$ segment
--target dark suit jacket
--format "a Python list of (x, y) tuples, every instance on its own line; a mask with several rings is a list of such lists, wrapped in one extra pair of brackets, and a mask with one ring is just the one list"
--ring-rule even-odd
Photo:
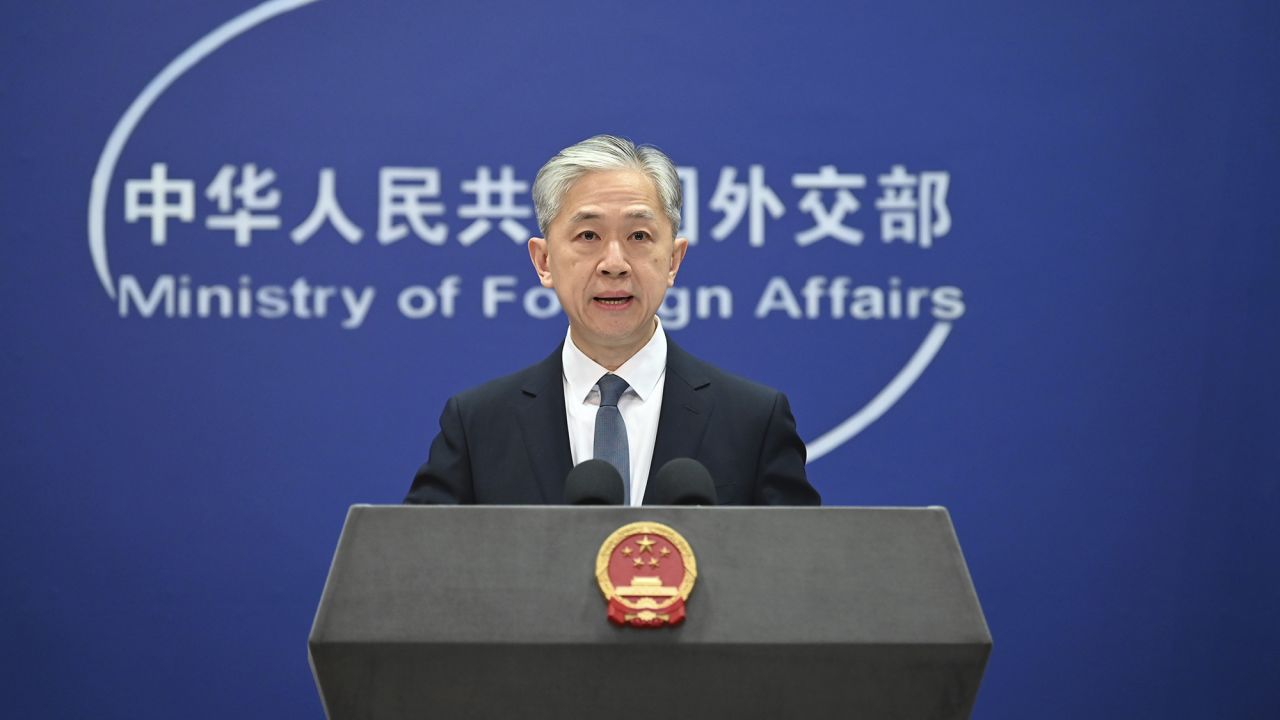
[[(432, 443), (428, 461), (418, 470), (405, 502), (431, 504), (564, 504), (564, 479), (572, 467), (563, 390), (561, 348), (536, 365), (458, 394), (448, 401), (440, 419), (441, 430)], [(650, 477), (669, 460), (688, 456), (701, 462), (714, 478), (719, 505), (818, 505), (821, 499), (804, 474), (805, 451), (785, 396), (768, 387), (728, 374), (687, 354), (668, 338), (667, 369)]]

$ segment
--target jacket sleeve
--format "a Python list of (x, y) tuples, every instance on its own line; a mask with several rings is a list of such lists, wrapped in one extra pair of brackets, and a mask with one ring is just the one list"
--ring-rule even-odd
[(461, 408), (457, 396), (449, 399), (440, 417), (440, 430), (432, 442), (428, 459), (417, 472), (404, 502), (408, 504), (474, 504), (475, 498), (470, 457)]
[(756, 465), (758, 473), (754, 501), (755, 505), (821, 505), (821, 498), (818, 492), (808, 481), (805, 468), (806, 448), (796, 429), (796, 424), (785, 395), (777, 391), (760, 447), (760, 453)]

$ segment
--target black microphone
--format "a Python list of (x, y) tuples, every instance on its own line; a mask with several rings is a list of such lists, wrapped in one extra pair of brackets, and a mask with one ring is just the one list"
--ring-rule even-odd
[(623, 505), (623, 480), (615, 467), (606, 461), (599, 459), (589, 459), (574, 467), (566, 477), (564, 491), (567, 504), (574, 505)]
[(714, 482), (707, 468), (699, 462), (690, 458), (677, 458), (668, 462), (656, 473), (645, 492), (646, 504), (659, 505), (716, 505), (716, 496)]

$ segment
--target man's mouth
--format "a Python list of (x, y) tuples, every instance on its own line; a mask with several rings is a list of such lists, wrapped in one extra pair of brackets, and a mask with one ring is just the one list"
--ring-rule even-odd
[(628, 295), (620, 296), (596, 296), (592, 299), (598, 303), (607, 307), (619, 307), (624, 306), (632, 300), (634, 296)]

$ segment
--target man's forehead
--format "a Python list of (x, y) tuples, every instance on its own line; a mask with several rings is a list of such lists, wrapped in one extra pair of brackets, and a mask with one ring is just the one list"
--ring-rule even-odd
[(657, 186), (652, 177), (641, 170), (628, 168), (601, 170), (591, 170), (584, 173), (571, 183), (565, 191), (566, 196), (591, 189), (615, 186), (630, 186), (644, 189), (645, 193), (656, 199), (657, 194)]
[[(567, 219), (570, 224), (574, 223), (601, 219), (606, 216), (597, 206), (589, 204), (572, 212)], [(646, 204), (636, 204), (623, 209), (622, 217), (632, 219), (653, 220), (658, 217), (657, 213)]]
[(661, 215), (660, 202), (656, 185), (652, 178), (642, 171), (629, 169), (588, 171), (580, 177), (566, 190), (561, 214), (570, 222), (602, 218), (606, 210), (612, 211), (616, 208), (606, 207), (620, 201), (624, 204), (621, 210), (624, 217), (640, 219), (655, 219)]

